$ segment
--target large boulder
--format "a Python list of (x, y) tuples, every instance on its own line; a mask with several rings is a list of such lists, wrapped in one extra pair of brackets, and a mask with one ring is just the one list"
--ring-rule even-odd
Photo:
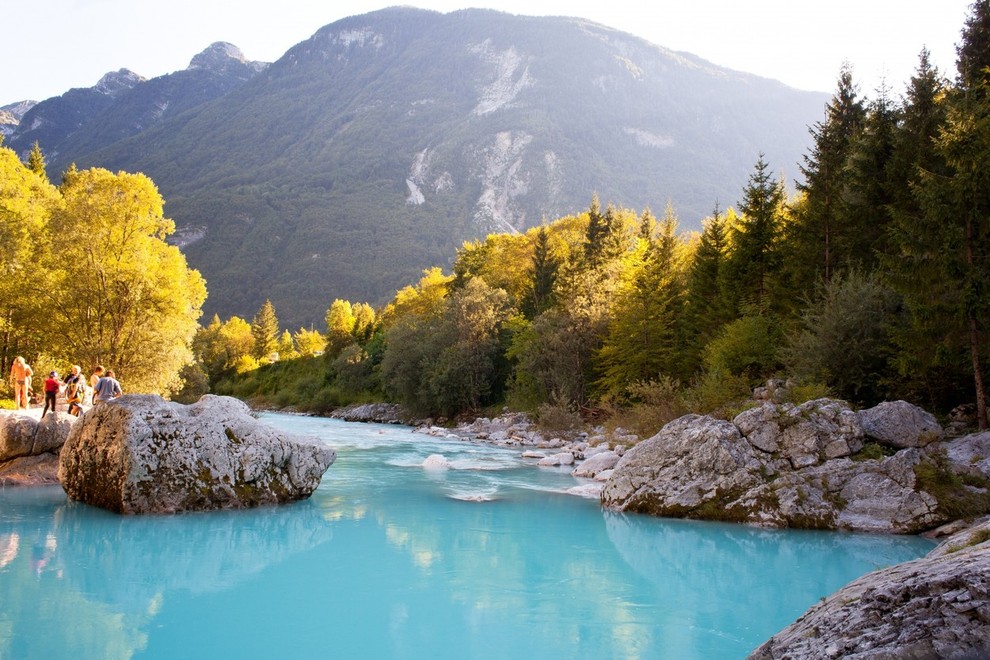
[(943, 429), (932, 414), (914, 405), (904, 401), (894, 401), (892, 402), (883, 402), (872, 408), (862, 410), (858, 412), (859, 420), (865, 434), (879, 443), (898, 449), (904, 448), (923, 447), (934, 441), (942, 439)]
[(891, 456), (871, 458), (856, 454), (863, 446), (863, 434), (856, 414), (844, 402), (822, 399), (796, 406), (767, 403), (738, 415), (732, 423), (689, 414), (666, 425), (658, 435), (634, 447), (615, 467), (602, 490), (602, 505), (613, 510), (641, 512), (664, 516), (735, 521), (765, 526), (828, 529), (910, 534), (923, 532), (951, 519), (951, 506), (943, 506), (939, 498), (947, 494), (928, 492), (917, 472), (936, 473), (939, 463), (917, 448), (904, 449)]
[(335, 458), (334, 450), (315, 439), (289, 435), (253, 419), (247, 406), (236, 399), (208, 395), (188, 406), (167, 402), (157, 395), (127, 395), (86, 412), (72, 429), (61, 452), (58, 475), (68, 497), (124, 514), (173, 513), (182, 511), (239, 508), (288, 502), (310, 496)]
[(601, 499), (604, 506), (616, 510), (640, 512), (663, 516), (713, 517), (717, 515), (732, 518), (736, 513), (725, 507), (741, 494), (763, 482), (761, 471), (763, 467), (751, 446), (732, 423), (706, 416), (687, 415), (669, 423), (655, 436), (638, 444), (623, 455), (602, 490)]
[(59, 453), (76, 418), (61, 412), (49, 414), (39, 421), (29, 415), (14, 413), (0, 415), (0, 485), (18, 485), (25, 486), (52, 485), (58, 483), (57, 470)]
[(990, 479), (990, 431), (963, 436), (947, 442), (943, 446), (947, 459), (951, 462), (955, 471), (980, 476), (986, 479)]
[(990, 658), (990, 523), (984, 523), (952, 536), (924, 558), (876, 571), (858, 579), (813, 607), (796, 621), (755, 650), (749, 657), (754, 660), (842, 658)]

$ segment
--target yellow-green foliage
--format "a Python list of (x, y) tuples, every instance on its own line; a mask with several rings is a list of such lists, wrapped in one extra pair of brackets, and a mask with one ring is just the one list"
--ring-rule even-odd
[(54, 365), (80, 364), (87, 370), (98, 363), (114, 370), (128, 392), (170, 392), (179, 386), (177, 373), (192, 358), (189, 346), (206, 294), (205, 283), (197, 271), (189, 268), (180, 250), (164, 241), (174, 230), (174, 223), (163, 216), (163, 201), (151, 179), (141, 174), (113, 173), (102, 169), (68, 170), (59, 189), (50, 185), (44, 177), (19, 164), (12, 150), (0, 148), (0, 280), (0, 318), (10, 321), (8, 347), (44, 346)]

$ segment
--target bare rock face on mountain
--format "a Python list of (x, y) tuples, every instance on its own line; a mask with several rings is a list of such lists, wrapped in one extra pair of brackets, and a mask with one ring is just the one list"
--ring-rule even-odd
[(15, 413), (0, 416), (0, 485), (44, 485), (57, 483), (57, 468), (59, 452), (65, 441), (76, 418), (63, 413), (50, 413), (39, 421), (30, 416)]
[(167, 402), (155, 395), (128, 395), (90, 410), (73, 428), (62, 450), (58, 475), (68, 497), (120, 513), (172, 513), (191, 510), (228, 509), (283, 503), (310, 496), (335, 458), (335, 451), (317, 440), (284, 434), (252, 418), (246, 405), (236, 399), (206, 395), (197, 403), (187, 406)]
[[(876, 411), (853, 412), (844, 402), (821, 398), (798, 405), (768, 403), (739, 414), (732, 422), (691, 415), (670, 422), (657, 435), (630, 449), (616, 465), (602, 492), (601, 501), (607, 508), (665, 516), (735, 521), (767, 526), (854, 530), (889, 533), (920, 533), (953, 518), (952, 508), (939, 501), (946, 493), (931, 491), (919, 474), (944, 476), (943, 481), (953, 481), (944, 458), (913, 446), (886, 457), (856, 455), (864, 448), (865, 433), (859, 421)], [(903, 429), (886, 434), (888, 444), (914, 445), (933, 430), (913, 406), (909, 410), (899, 406), (880, 411), (886, 429)], [(973, 465), (982, 445), (971, 443), (957, 452)], [(968, 485), (965, 497), (987, 498), (986, 487)], [(895, 410), (903, 410), (905, 420), (897, 420)]]
[(990, 522), (985, 522), (950, 537), (926, 557), (871, 573), (856, 580), (812, 608), (791, 625), (772, 637), (749, 656), (753, 660), (844, 658), (990, 658)]

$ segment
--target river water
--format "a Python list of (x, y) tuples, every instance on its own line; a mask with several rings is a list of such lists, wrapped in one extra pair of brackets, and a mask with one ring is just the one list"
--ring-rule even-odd
[[(261, 419), (284, 430), (316, 435), (336, 448), (339, 457), (310, 499), (284, 507), (152, 517), (124, 517), (67, 500), (60, 488), (0, 489), (0, 659), (217, 658), (503, 658), (548, 660), (590, 658), (741, 658), (824, 596), (866, 572), (923, 555), (933, 544), (921, 538), (799, 531), (770, 531), (735, 525), (659, 519), (603, 512), (596, 501), (565, 493), (582, 482), (562, 469), (539, 469), (513, 451), (414, 434), (406, 427), (352, 424), (321, 418), (266, 414)], [(425, 470), (422, 461), (432, 453), (445, 456), (452, 469)]]

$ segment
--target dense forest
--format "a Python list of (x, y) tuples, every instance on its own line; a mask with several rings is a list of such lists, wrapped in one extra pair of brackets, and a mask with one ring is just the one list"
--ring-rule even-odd
[(185, 399), (209, 391), (319, 412), (353, 401), (394, 400), (417, 414), (449, 417), (503, 405), (536, 412), (545, 425), (563, 427), (608, 414), (640, 433), (654, 432), (662, 423), (687, 411), (730, 414), (758, 383), (770, 377), (791, 379), (796, 398), (828, 393), (861, 405), (901, 397), (943, 414), (962, 404), (970, 406), (981, 429), (986, 427), (985, 379), (990, 285), (987, 236), (990, 229), (990, 0), (975, 3), (963, 29), (954, 82), (933, 67), (925, 50), (900, 100), (881, 88), (872, 99), (861, 96), (849, 67), (844, 67), (824, 117), (810, 128), (814, 145), (804, 157), (801, 182), (792, 196), (761, 153), (735, 206), (722, 209), (718, 199), (699, 233), (680, 233), (671, 203), (660, 214), (605, 206), (593, 192), (588, 209), (519, 234), (496, 234), (462, 245), (450, 274), (433, 267), (382, 308), (336, 299), (326, 312), (326, 329), (280, 330), (275, 308), (267, 301), (252, 319), (214, 317), (192, 340), (195, 361), (184, 368)]

